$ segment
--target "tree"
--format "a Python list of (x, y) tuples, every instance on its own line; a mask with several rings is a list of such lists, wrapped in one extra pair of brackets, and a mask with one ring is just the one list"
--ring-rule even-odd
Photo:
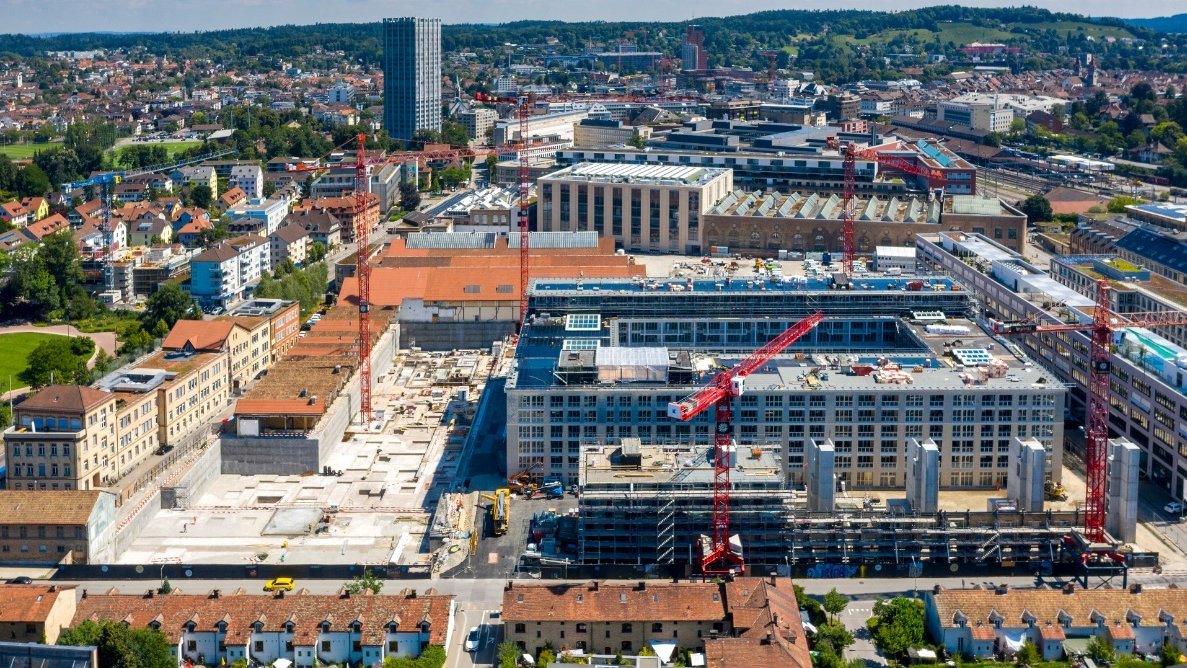
[(327, 250), (325, 244), (319, 241), (316, 241), (311, 244), (307, 253), (305, 265), (308, 265), (320, 261), (326, 257)]
[(547, 666), (556, 661), (556, 655), (553, 649), (546, 645), (539, 653), (537, 657), (537, 666)]
[(866, 623), (872, 638), (882, 652), (890, 657), (902, 657), (910, 647), (920, 646), (924, 641), (924, 604), (916, 599), (900, 597), (888, 600), (880, 600), (875, 604), (872, 618)]
[(191, 296), (182, 290), (176, 282), (166, 282), (155, 292), (148, 299), (145, 310), (141, 316), (141, 320), (146, 330), (154, 331), (160, 321), (164, 322), (167, 327), (171, 328), (178, 320), (186, 318), (201, 318), (201, 312), (196, 306)]
[(642, 134), (636, 131), (631, 137), (628, 141), (628, 144), (638, 149), (643, 149), (646, 145), (646, 141)]
[(854, 638), (851, 632), (845, 628), (843, 624), (837, 621), (830, 620), (818, 627), (816, 635), (816, 641), (817, 645), (826, 643), (832, 646), (839, 654), (843, 654), (843, 651), (854, 643)]
[(421, 199), (419, 191), (416, 184), (410, 181), (405, 181), (400, 184), (400, 205), (402, 209), (409, 211), (415, 210), (419, 206)]
[[(498, 157), (496, 153), (490, 153), (485, 160), (485, 164), (488, 172), (488, 180), (493, 183), (495, 179), (495, 173), (497, 169)], [(4, 186), (0, 185), (0, 189)]]
[(98, 622), (87, 620), (73, 628), (64, 630), (59, 636), (57, 645), (85, 646), (92, 645), (98, 648), (100, 665), (122, 668), (175, 668), (176, 660), (172, 658), (169, 641), (161, 631), (149, 627), (133, 628), (125, 625), (123, 621), (106, 619)]
[(145, 351), (152, 347), (153, 341), (153, 337), (149, 332), (145, 330), (140, 322), (133, 322), (125, 331), (121, 339), (123, 344), (118, 352), (121, 354), (133, 354), (140, 351)]
[(1043, 195), (1035, 194), (1030, 196), (1025, 200), (1020, 208), (1022, 212), (1026, 215), (1029, 223), (1033, 223), (1049, 221), (1052, 219), (1052, 210), (1050, 202)]
[(1164, 642), (1160, 649), (1159, 654), (1160, 663), (1164, 668), (1181, 663), (1181, 653), (1175, 645), (1169, 642)]
[(15, 187), (19, 195), (23, 197), (38, 196), (45, 196), (52, 188), (49, 179), (43, 170), (35, 164), (29, 164), (19, 171), (16, 178)]
[(373, 572), (368, 569), (364, 569), (362, 573), (353, 580), (344, 584), (344, 589), (351, 595), (359, 595), (366, 591), (369, 591), (374, 594), (379, 594), (383, 586), (384, 581), (375, 576)]
[(518, 645), (512, 642), (503, 642), (498, 645), (496, 652), (497, 668), (517, 668), (518, 663), (521, 653)]
[(1107, 642), (1103, 637), (1098, 635), (1091, 638), (1086, 647), (1087, 654), (1097, 663), (1112, 663), (1114, 659), (1115, 653), (1111, 643)]
[(823, 608), (833, 619), (847, 607), (848, 602), (848, 598), (834, 588), (823, 596)]
[(32, 387), (41, 387), (52, 383), (63, 384), (85, 383), (88, 379), (87, 363), (94, 349), (94, 342), (86, 337), (63, 337), (55, 336), (40, 344), (29, 353), (25, 368), (19, 375), (20, 379)]
[(1033, 666), (1041, 661), (1041, 657), (1035, 644), (1028, 640), (1017, 653), (1015, 657), (1015, 662), (1019, 665)]
[(1129, 196), (1122, 195), (1111, 198), (1106, 206), (1109, 213), (1125, 213), (1127, 207), (1142, 203), (1142, 200)]
[(211, 188), (207, 185), (197, 185), (192, 188), (190, 192), (190, 199), (193, 206), (199, 207), (205, 209), (209, 208), (213, 198)]

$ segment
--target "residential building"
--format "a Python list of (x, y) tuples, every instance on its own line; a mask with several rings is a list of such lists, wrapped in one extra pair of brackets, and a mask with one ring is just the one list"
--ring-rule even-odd
[(585, 118), (574, 125), (573, 147), (581, 148), (629, 145), (636, 136), (645, 141), (651, 137), (652, 128), (648, 126), (636, 126), (626, 125), (621, 121)]
[(190, 293), (203, 305), (225, 306), (244, 297), (249, 290), (271, 269), (269, 244), (266, 238), (248, 235), (217, 243), (191, 259), (191, 272)]
[(307, 247), (315, 243), (320, 243), (328, 250), (338, 247), (343, 242), (342, 231), (342, 226), (338, 218), (326, 209), (299, 209), (292, 212), (285, 220), (283, 227), (295, 226), (299, 229), (303, 229), (307, 235)]
[(498, 114), (495, 110), (484, 107), (475, 107), (460, 112), (457, 116), (458, 122), (465, 126), (469, 139), (485, 142), (489, 134), (493, 129), (498, 119)]
[[(5, 585), (4, 590), (5, 597), (0, 605), (0, 638), (7, 640), (6, 645), (17, 643), (36, 643), (47, 645), (56, 643), (62, 629), (70, 626), (76, 612), (76, 595), (73, 586), (35, 584), (31, 585)], [(24, 501), (31, 506), (43, 505), (43, 502), (30, 498), (30, 493), (20, 493)], [(0, 503), (6, 508), (10, 506), (9, 492), (0, 491)], [(75, 525), (70, 524), (70, 536), (73, 541)], [(51, 529), (66, 528), (61, 525), (48, 525)], [(4, 538), (5, 553), (11, 541)], [(7, 665), (19, 666), (26, 665), (18, 661)], [(29, 532), (35, 531), (33, 526), (28, 526)], [(47, 525), (36, 525), (43, 530)]]
[(304, 227), (298, 224), (283, 224), (269, 236), (270, 262), (273, 267), (279, 266), (287, 260), (298, 266), (304, 265), (310, 242), (310, 234)]
[(72, 668), (99, 668), (98, 648), (94, 646), (66, 646), (45, 644), (34, 641), (25, 643), (11, 642), (0, 642), (0, 664), (11, 666), (43, 666), (47, 668), (54, 666), (68, 666)]
[(378, 196), (372, 193), (366, 193), (364, 209), (359, 213), (356, 197), (350, 196), (314, 198), (305, 205), (310, 211), (327, 213), (339, 221), (339, 230), (342, 243), (353, 243), (357, 226), (363, 224), (368, 225), (370, 232), (374, 233), (380, 221), (380, 208)]
[(224, 316), (213, 320), (178, 320), (161, 344), (162, 350), (191, 354), (201, 352), (225, 354), (227, 359), (226, 369), (231, 390), (236, 391), (270, 367), (272, 362), (271, 344), (272, 336), (268, 319), (257, 316)]
[(263, 595), (215, 590), (207, 594), (170, 594), (151, 596), (120, 594), (91, 594), (79, 601), (72, 625), (91, 620), (122, 621), (134, 628), (155, 628), (164, 634), (177, 665), (229, 665), (240, 660), (267, 666), (284, 659), (296, 668), (310, 668), (326, 664), (382, 664), (386, 658), (417, 658), (428, 645), (447, 647), (454, 643), (454, 597), (429, 590), (421, 595), (411, 590), (392, 595), (315, 595), (306, 593)]
[(24, 227), (22, 231), (26, 237), (33, 241), (41, 241), (47, 236), (69, 228), (69, 222), (65, 217), (60, 214), (52, 214), (54, 215), (45, 217)]
[(286, 201), (277, 199), (252, 199), (232, 207), (228, 208), (225, 215), (233, 219), (248, 218), (262, 221), (263, 225), (262, 236), (266, 236), (275, 231), (288, 213), (289, 209)]
[(230, 209), (238, 206), (247, 202), (248, 198), (247, 194), (241, 189), (237, 187), (229, 187), (226, 192), (219, 196), (219, 200), (225, 208)]
[(210, 166), (199, 165), (182, 167), (172, 174), (173, 178), (182, 184), (183, 186), (192, 188), (199, 185), (203, 185), (210, 188), (212, 198), (218, 198), (218, 177), (214, 168)]
[(348, 105), (353, 103), (355, 98), (355, 87), (341, 80), (338, 80), (327, 92), (327, 103), (334, 105)]
[(433, 222), (446, 223), (453, 232), (491, 232), (507, 234), (518, 224), (518, 188), (493, 186), (477, 190), (466, 190), (451, 196), (439, 204), (424, 212), (425, 216)]
[(1081, 589), (1072, 583), (1061, 588), (1014, 589), (1006, 585), (985, 589), (946, 590), (937, 587), (925, 597), (927, 630), (930, 636), (950, 654), (985, 660), (998, 654), (1014, 655), (1026, 641), (1034, 643), (1044, 661), (1064, 660), (1066, 654), (1085, 654), (1088, 639), (1100, 638), (1118, 654), (1157, 655), (1164, 643), (1169, 643), (1181, 652), (1187, 650), (1187, 634), (1182, 630), (1181, 621), (1187, 613), (1187, 589), (1155, 589), (1136, 584), (1126, 589)]
[(14, 227), (23, 227), (32, 221), (32, 214), (19, 200), (12, 200), (0, 205), (0, 221), (6, 222)]
[(732, 170), (695, 167), (620, 165), (608, 163), (581, 163), (546, 176), (538, 180), (537, 231), (594, 231), (599, 234), (613, 237), (620, 247), (630, 251), (644, 250), (699, 254), (704, 246), (700, 217), (733, 188)]
[(263, 172), (259, 164), (249, 164), (232, 166), (228, 183), (230, 188), (238, 188), (244, 192), (250, 201), (263, 198)]
[(21, 205), (30, 213), (30, 223), (42, 220), (49, 215), (50, 209), (49, 204), (47, 199), (43, 197), (25, 197), (20, 200)]
[(230, 315), (240, 317), (265, 317), (269, 319), (272, 359), (273, 364), (279, 360), (297, 339), (301, 324), (299, 303), (277, 299), (254, 299), (240, 304), (231, 311)]
[[(729, 194), (709, 208), (703, 215), (703, 247), (726, 246), (733, 252), (770, 254), (782, 249), (798, 252), (826, 252), (837, 254), (843, 251), (843, 201), (839, 195), (824, 193), (792, 193), (787, 195), (744, 192), (740, 190)], [(964, 195), (954, 195), (939, 199), (923, 196), (855, 197), (855, 250), (861, 255), (873, 255), (876, 246), (899, 246), (914, 247), (916, 234), (948, 230), (959, 230), (989, 235), (1015, 250), (1023, 250), (1026, 243), (1026, 216), (998, 199)]]
[[(415, 163), (388, 163), (376, 166), (370, 170), (368, 191), (378, 198), (382, 212), (386, 212), (396, 205), (400, 198), (399, 187), (406, 169), (413, 178), (416, 170)], [(352, 196), (355, 188), (355, 171), (352, 166), (331, 168), (314, 180), (308, 194), (312, 198), (318, 198)]]
[(128, 242), (129, 246), (148, 246), (168, 244), (172, 241), (173, 229), (171, 224), (164, 215), (159, 213), (155, 214), (150, 213), (142, 216), (129, 224)]
[(228, 355), (222, 352), (161, 351), (144, 360), (131, 373), (151, 375), (156, 390), (158, 417), (158, 443), (178, 447), (187, 447), (202, 440), (209, 432), (208, 421), (226, 406), (230, 396), (228, 379)]
[[(516, 348), (518, 374), (507, 381), (507, 472), (536, 468), (535, 475), (559, 477), (568, 484), (579, 483), (579, 465), (584, 447), (619, 444), (623, 438), (639, 438), (643, 445), (711, 444), (713, 423), (708, 411), (685, 423), (667, 417), (666, 406), (692, 393), (704, 380), (693, 371), (707, 359), (726, 368), (773, 339), (793, 323), (819, 309), (829, 316), (787, 352), (750, 376), (732, 425), (737, 442), (746, 447), (776, 447), (784, 452), (788, 483), (801, 484), (808, 441), (837, 443), (836, 475), (852, 489), (896, 488), (904, 485), (906, 440), (932, 438), (943, 455), (938, 484), (945, 489), (995, 489), (1007, 478), (1010, 439), (1038, 438), (1047, 452), (1049, 476), (1060, 479), (1062, 450), (1064, 387), (1024, 357), (1000, 347), (974, 322), (978, 305), (948, 278), (928, 277), (929, 290), (910, 290), (903, 277), (869, 277), (853, 283), (825, 278), (798, 277), (751, 281), (699, 279), (583, 279), (536, 280), (529, 293), (529, 313), (539, 314), (522, 331), (534, 345)], [(883, 360), (883, 372), (866, 374), (856, 357), (849, 371), (832, 371), (826, 384), (814, 382), (813, 360), (857, 349), (862, 359)], [(903, 313), (942, 311), (948, 323), (962, 327), (961, 344), (975, 353), (951, 352), (951, 336), (903, 318)]]
[[(114, 544), (116, 516), (116, 495), (97, 489), (27, 490), (0, 490), (0, 563), (39, 565), (112, 563), (116, 558)], [(9, 635), (10, 640), (22, 639)]]
[[(1177, 370), (1177, 358), (1187, 355), (1187, 350), (1167, 338), (1174, 335), (1182, 338), (1183, 331), (1128, 327), (1118, 332), (1118, 343), (1111, 360), (1109, 411), (1110, 437), (1123, 436), (1142, 449), (1141, 468), (1147, 478), (1177, 499), (1187, 498), (1187, 430), (1183, 427), (1187, 409), (1187, 382)], [(917, 255), (921, 264), (956, 278), (981, 302), (987, 317), (1005, 321), (1028, 321), (1043, 325), (1090, 321), (1095, 304), (1095, 286), (1085, 294), (1055, 280), (1052, 276), (1030, 263), (1025, 257), (979, 235), (948, 232), (917, 237)], [(1015, 336), (1012, 341), (1068, 388), (1066, 415), (1075, 421), (1084, 420), (1090, 341), (1086, 332)], [(1172, 300), (1177, 291), (1162, 296)], [(1066, 277), (1071, 285), (1083, 286)]]
[(393, 139), (410, 140), (418, 129), (441, 130), (441, 19), (404, 17), (383, 20), (384, 127)]
[[(713, 667), (747, 665), (749, 659), (778, 658), (769, 665), (809, 668), (808, 645), (790, 578), (738, 577), (728, 583), (644, 581), (622, 584), (597, 581), (554, 585), (508, 583), (504, 590), (502, 613), (505, 640), (532, 654), (545, 647), (570, 647), (588, 654), (624, 654), (672, 643), (698, 651), (704, 649)], [(774, 645), (772, 653), (759, 647), (763, 641)], [(729, 663), (726, 659), (742, 659), (741, 663)]]
[(12, 427), (3, 432), (7, 449), (8, 485), (12, 490), (84, 490), (99, 489), (116, 477), (117, 411), (117, 397), (109, 393), (79, 385), (50, 385), (40, 390), (15, 407)]

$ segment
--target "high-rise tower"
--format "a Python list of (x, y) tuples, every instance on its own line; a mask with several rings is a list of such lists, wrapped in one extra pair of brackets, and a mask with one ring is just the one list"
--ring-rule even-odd
[(441, 20), (409, 17), (388, 19), (383, 20), (384, 126), (391, 138), (410, 139), (417, 130), (428, 129), (439, 131), (441, 127)]

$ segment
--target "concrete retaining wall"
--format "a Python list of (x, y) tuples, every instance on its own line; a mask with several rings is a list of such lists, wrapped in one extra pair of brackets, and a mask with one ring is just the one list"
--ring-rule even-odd
[[(315, 430), (302, 437), (292, 438), (241, 437), (229, 434), (222, 437), (221, 460), (221, 473), (226, 474), (249, 475), (297, 475), (309, 472), (319, 472), (332, 448), (341, 441), (359, 407), (360, 399), (360, 382), (356, 373), (332, 403)], [(377, 378), (391, 370), (401, 329), (397, 323), (377, 341), (372, 353), (372, 379)]]
[(161, 509), (184, 508), (202, 496), (221, 472), (221, 441), (215, 440), (193, 464), (189, 470), (172, 486), (161, 488)]
[(484, 322), (401, 322), (400, 348), (410, 348), (415, 346), (428, 351), (443, 351), (448, 350), (490, 348), (493, 342), (501, 339), (515, 332), (516, 323), (512, 321), (488, 321)]
[[(126, 552), (136, 540), (141, 532), (156, 517), (156, 511), (160, 506), (161, 492), (157, 489), (135, 517), (120, 531), (114, 536), (114, 543), (113, 554), (120, 555)], [(117, 526), (121, 516), (117, 510)], [(126, 508), (130, 509), (126, 503), (121, 509)]]

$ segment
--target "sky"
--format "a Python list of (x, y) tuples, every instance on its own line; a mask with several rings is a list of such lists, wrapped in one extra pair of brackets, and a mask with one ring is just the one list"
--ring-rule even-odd
[[(702, 16), (726, 16), (770, 9), (830, 9), (834, 8), (903, 9), (939, 4), (938, 0), (651, 0), (592, 0), (584, 3), (559, 0), (313, 0), (0, 0), (0, 33), (30, 33), (100, 31), (181, 31), (326, 22), (368, 22), (390, 17), (411, 15), (442, 18), (446, 23), (476, 22), (495, 23), (526, 19), (593, 20), (685, 21)], [(1099, 16), (1150, 17), (1187, 12), (1185, 0), (1143, 0), (1139, 2), (1119, 2), (1115, 0), (1032, 0), (1011, 2), (999, 0), (949, 0), (945, 3), (981, 7), (1025, 4), (1049, 9)]]

